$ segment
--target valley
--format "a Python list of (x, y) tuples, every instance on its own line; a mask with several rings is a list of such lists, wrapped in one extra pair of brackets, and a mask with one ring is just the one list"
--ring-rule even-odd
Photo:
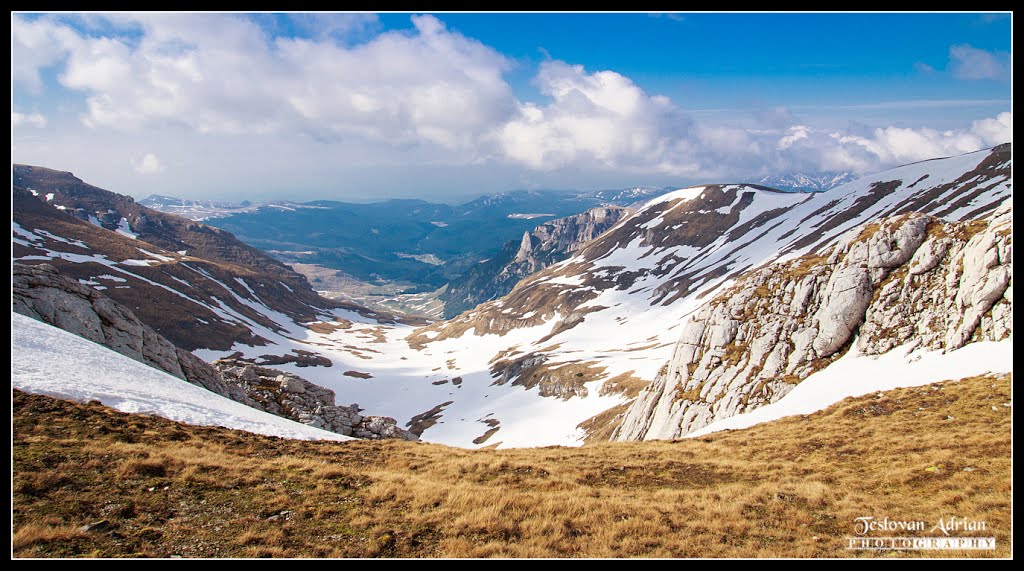
[(850, 559), (1012, 559), (1014, 413), (1012, 11), (380, 12), (245, 12), (11, 12), (11, 483), (12, 559)]
[[(571, 238), (581, 225), (545, 222), (505, 254), (506, 263), (533, 260), (542, 244), (569, 238), (562, 261), (536, 266), (505, 295), (444, 322), (399, 318), (352, 303), (321, 301), (301, 318), (284, 313), (287, 297), (266, 296), (246, 278), (206, 278), (189, 255), (146, 250), (147, 263), (84, 254), (100, 244), (95, 225), (83, 222), (40, 233), (41, 215), (16, 219), (16, 252), (21, 260), (57, 262), (84, 284), (99, 284), (110, 274), (176, 291), (169, 299), (190, 301), (206, 325), (181, 312), (177, 316), (197, 333), (239, 327), (246, 335), (214, 344), (191, 334), (192, 353), (204, 360), (239, 358), (297, 376), (406, 427), (419, 426), (424, 440), (464, 447), (573, 445), (612, 437), (624, 440), (679, 437), (717, 421), (779, 401), (799, 383), (890, 354), (888, 368), (904, 385), (936, 382), (946, 369), (963, 376), (1010, 371), (1010, 216), (1009, 145), (997, 149), (900, 167), (820, 193), (794, 193), (747, 185), (707, 185), (669, 192), (634, 210), (616, 210), (609, 229), (588, 242)], [(924, 290), (933, 303), (947, 304), (923, 322), (885, 308), (915, 302)], [(788, 321), (744, 320), (745, 314), (793, 312)], [(849, 396), (884, 388), (868, 375)], [(205, 302), (195, 274), (218, 286)], [(107, 233), (101, 236), (135, 250), (134, 238)], [(327, 271), (301, 266), (316, 279), (341, 279)], [(958, 350), (981, 351), (975, 359), (955, 359)], [(44, 205), (31, 207), (60, 217), (63, 211)], [(165, 310), (156, 324), (167, 332)], [(835, 400), (816, 400), (819, 409)], [(141, 273), (156, 263), (157, 273)], [(964, 321), (949, 321), (959, 311)], [(790, 282), (772, 282), (788, 274)]]

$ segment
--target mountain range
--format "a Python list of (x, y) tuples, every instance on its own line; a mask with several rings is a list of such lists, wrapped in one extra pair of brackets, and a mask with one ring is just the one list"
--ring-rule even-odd
[[(592, 211), (572, 225), (540, 226), (524, 234), (497, 274), (519, 265), (531, 273), (505, 294), (443, 322), (419, 323), (319, 298), (302, 277), (224, 231), (152, 211), (60, 172), (34, 167), (15, 166), (14, 256), (22, 263), (54, 265), (60, 273), (112, 297), (171, 342), (208, 361), (232, 359), (276, 370), (329, 390), (434, 441), (462, 446), (577, 445), (587, 440), (677, 437), (787, 399), (793, 388), (877, 356), (910, 355), (890, 366), (918, 382), (941, 380), (954, 369), (965, 375), (1010, 367), (1005, 355), (1012, 333), (1009, 219), (1012, 215), (1010, 146), (904, 166), (822, 192), (783, 192), (758, 185), (707, 185), (677, 190), (652, 199), (634, 211)], [(959, 368), (914, 368), (915, 358), (944, 363), (966, 350), (991, 351)], [(568, 236), (573, 249), (556, 262), (544, 252)], [(867, 378), (860, 389), (875, 390)]]
[[(283, 202), (243, 206), (152, 196), (140, 203), (170, 213), (201, 218), (210, 225), (229, 231), (242, 240), (305, 272), (309, 279), (322, 278), (331, 269), (346, 283), (344, 298), (380, 309), (402, 309), (414, 314), (425, 296), (444, 303), (466, 295), (426, 296), (451, 282), (456, 290), (479, 263), (493, 263), (505, 244), (544, 223), (602, 206), (628, 206), (667, 192), (669, 188), (635, 187), (626, 189), (585, 192), (544, 191), (517, 191), (487, 195), (459, 205), (438, 204), (419, 200), (393, 200), (367, 204), (320, 201), (301, 203)], [(471, 306), (468, 297), (442, 312), (451, 316)], [(316, 289), (330, 296), (335, 280), (328, 280)], [(411, 303), (390, 303), (397, 293), (413, 297)], [(440, 310), (426, 316), (441, 317)], [(358, 291), (366, 291), (366, 295), (353, 295)], [(494, 295), (495, 289), (481, 299)]]

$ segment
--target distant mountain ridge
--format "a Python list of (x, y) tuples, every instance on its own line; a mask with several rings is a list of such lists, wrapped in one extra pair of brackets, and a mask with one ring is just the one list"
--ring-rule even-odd
[(166, 208), (196, 207), (233, 209), (236, 208), (245, 208), (253, 205), (247, 200), (238, 203), (232, 202), (195, 199), (187, 199), (154, 194), (142, 200), (138, 201), (141, 205), (160, 210)]
[(766, 176), (757, 182), (763, 185), (781, 190), (794, 191), (806, 191), (823, 192), (855, 180), (859, 177), (855, 173), (847, 171), (840, 172), (828, 171), (821, 171), (817, 172), (795, 172), (778, 175)]

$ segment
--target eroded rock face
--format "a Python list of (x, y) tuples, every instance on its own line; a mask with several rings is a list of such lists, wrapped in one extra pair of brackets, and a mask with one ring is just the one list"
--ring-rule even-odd
[(419, 440), (416, 435), (398, 427), (395, 419), (388, 417), (361, 415), (357, 405), (336, 406), (334, 391), (309, 382), (300, 377), (235, 359), (222, 359), (212, 364), (227, 384), (237, 387), (257, 403), (256, 407), (267, 412), (305, 424), (344, 435), (368, 439), (397, 438), (407, 440)]
[(604, 233), (632, 211), (626, 208), (614, 206), (594, 208), (580, 214), (549, 221), (523, 234), (519, 242), (507, 242), (500, 252), (491, 259), (470, 269), (465, 276), (452, 282), (442, 297), (446, 304), (445, 317), (453, 317), (484, 302), (498, 298), (510, 292), (516, 284), (524, 278), (569, 257), (584, 248), (588, 243)]
[(210, 366), (190, 353), (178, 348), (157, 332), (143, 323), (127, 308), (115, 302), (97, 291), (61, 275), (52, 266), (44, 264), (31, 266), (14, 263), (12, 270), (12, 310), (70, 332), (107, 347), (121, 354), (236, 401), (249, 404), (243, 393), (224, 384)]
[(1012, 205), (1009, 201), (986, 220), (952, 223), (921, 214), (907, 214), (864, 225), (848, 233), (838, 244), (819, 256), (807, 256), (760, 269), (746, 275), (692, 316), (684, 327), (670, 362), (629, 408), (612, 440), (645, 440), (680, 437), (715, 421), (779, 400), (808, 375), (830, 363), (855, 341), (860, 353), (879, 354), (909, 343), (929, 349), (951, 351), (977, 340), (1003, 340), (1012, 334)]
[(218, 361), (212, 366), (189, 352), (177, 347), (157, 332), (143, 323), (127, 308), (106, 297), (102, 293), (59, 274), (54, 267), (45, 264), (32, 266), (14, 263), (12, 275), (12, 310), (70, 332), (107, 347), (123, 355), (248, 406), (319, 428), (361, 438), (398, 438), (417, 441), (416, 435), (397, 427), (394, 419), (387, 417), (363, 417), (356, 406), (335, 406), (335, 393), (296, 376), (240, 361)]

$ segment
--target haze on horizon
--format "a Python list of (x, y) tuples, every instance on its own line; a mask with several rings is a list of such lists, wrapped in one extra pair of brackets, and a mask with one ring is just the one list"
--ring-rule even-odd
[(228, 200), (367, 200), (404, 197), (454, 203), (485, 193), (518, 189), (604, 189), (640, 185), (660, 186), (749, 180), (793, 171), (848, 170), (864, 174), (903, 163), (964, 153), (1012, 141), (1011, 13), (907, 14), (211, 14), (36, 14), (12, 13), (12, 161), (71, 171), (92, 184), (140, 198), (153, 194)]

